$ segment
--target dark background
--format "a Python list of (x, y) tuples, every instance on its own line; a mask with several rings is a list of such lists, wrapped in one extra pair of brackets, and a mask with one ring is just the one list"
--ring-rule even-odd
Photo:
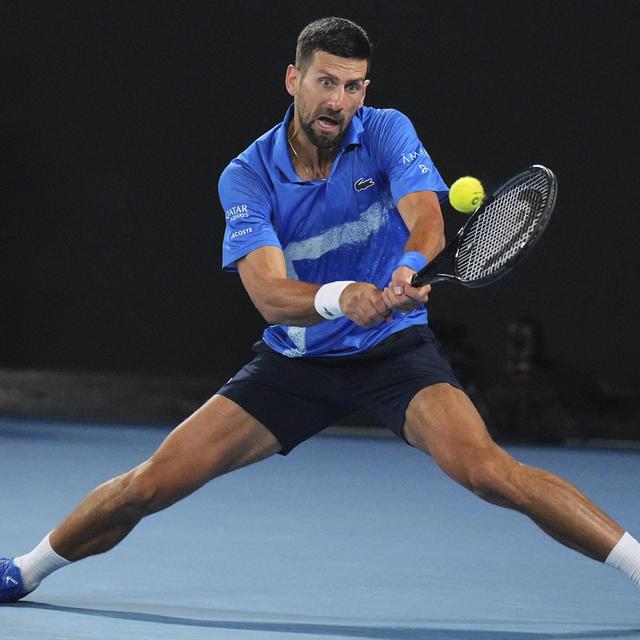
[[(367, 104), (398, 108), (410, 116), (441, 173), (449, 183), (462, 174), (477, 175), (489, 189), (534, 161), (552, 167), (559, 179), (559, 205), (543, 240), (516, 272), (491, 287), (472, 291), (446, 284), (434, 287), (430, 315), (448, 353), (454, 353), (471, 388), (481, 388), (489, 405), (515, 380), (507, 370), (510, 323), (526, 318), (539, 329), (540, 347), (534, 363), (542, 373), (542, 386), (571, 389), (575, 407), (599, 394), (636, 417), (640, 342), (635, 326), (640, 261), (635, 231), (638, 212), (637, 109), (639, 3), (635, 1), (446, 1), (415, 2), (94, 2), (1, 2), (0, 11), (3, 99), (0, 103), (1, 183), (0, 368), (208, 377), (214, 388), (243, 363), (264, 325), (234, 275), (220, 272), (223, 215), (216, 193), (217, 178), (229, 160), (281, 119), (290, 101), (283, 85), (285, 66), (293, 60), (296, 35), (311, 19), (338, 14), (357, 21), (368, 31), (375, 48)], [(450, 236), (466, 218), (446, 206), (447, 231)]]

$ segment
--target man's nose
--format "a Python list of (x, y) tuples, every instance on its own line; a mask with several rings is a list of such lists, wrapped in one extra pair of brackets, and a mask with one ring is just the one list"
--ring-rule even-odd
[(335, 86), (329, 97), (328, 104), (331, 108), (337, 111), (342, 109), (345, 93), (344, 88), (340, 86)]

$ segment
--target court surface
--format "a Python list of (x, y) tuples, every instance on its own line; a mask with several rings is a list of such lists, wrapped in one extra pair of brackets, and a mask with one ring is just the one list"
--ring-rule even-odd
[[(320, 435), (284, 458), (277, 456), (219, 479), (170, 509), (145, 520), (122, 544), (106, 555), (85, 560), (57, 572), (23, 602), (0, 607), (2, 637), (17, 639), (172, 639), (303, 640), (361, 638), (404, 640), (503, 640), (640, 638), (640, 591), (623, 575), (555, 544), (520, 515), (485, 504), (446, 478), (430, 459), (394, 438), (353, 438)], [(31, 549), (95, 485), (143, 460), (153, 451), (169, 429), (132, 426), (112, 426), (0, 419), (2, 525), (0, 529), (0, 555), (15, 555)], [(640, 532), (640, 453), (629, 450), (513, 447), (508, 449), (520, 460), (558, 472), (581, 487), (637, 537)]]

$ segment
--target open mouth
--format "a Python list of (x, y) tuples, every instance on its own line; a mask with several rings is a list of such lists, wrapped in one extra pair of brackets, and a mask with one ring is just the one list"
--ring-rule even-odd
[(326, 115), (322, 115), (317, 118), (317, 121), (321, 128), (325, 130), (333, 130), (339, 127), (339, 123), (336, 119)]

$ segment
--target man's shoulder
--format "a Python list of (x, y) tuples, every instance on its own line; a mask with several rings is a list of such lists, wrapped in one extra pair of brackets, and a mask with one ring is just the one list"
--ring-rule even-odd
[(380, 128), (391, 125), (409, 122), (409, 118), (402, 112), (394, 108), (381, 108), (364, 106), (359, 109), (358, 115), (361, 119), (364, 129), (369, 130)]
[(408, 130), (413, 130), (413, 126), (409, 118), (402, 112), (394, 108), (361, 107), (358, 114), (361, 120), (364, 133), (364, 139), (373, 144), (377, 142), (387, 142), (395, 136), (403, 133)]
[(277, 134), (282, 125), (281, 122), (261, 135), (245, 149), (230, 161), (220, 175), (220, 184), (236, 180), (255, 182), (263, 184), (270, 183), (269, 174), (274, 167), (273, 158), (274, 145)]

